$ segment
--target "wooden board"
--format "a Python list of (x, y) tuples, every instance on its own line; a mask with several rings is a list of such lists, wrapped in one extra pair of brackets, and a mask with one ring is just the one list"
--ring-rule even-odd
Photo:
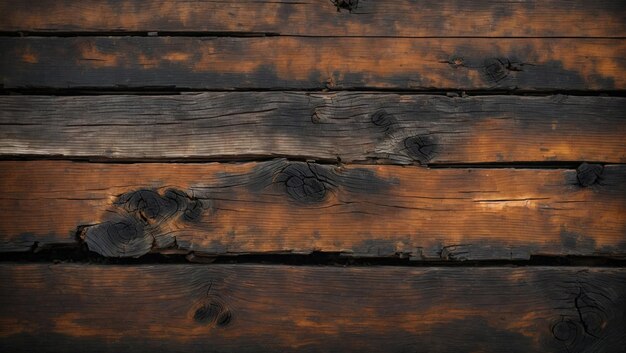
[(8, 156), (62, 156), (68, 158), (108, 158), (124, 160), (195, 158), (205, 160), (283, 157), (329, 161), (408, 164), (455, 163), (589, 161), (615, 163), (626, 163), (626, 123), (626, 98), (559, 96), (545, 97), (496, 96), (452, 98), (444, 96), (341, 92), (333, 94), (295, 92), (232, 92), (220, 93), (187, 94), (178, 96), (0, 96), (0, 154)]
[(0, 295), (0, 340), (7, 351), (68, 352), (172, 352), (275, 352), (279, 351), (324, 352), (536, 352), (601, 353), (622, 352), (626, 342), (626, 269), (592, 268), (348, 268), (235, 265), (196, 266), (192, 265), (122, 266), (23, 264), (0, 264), (0, 279), (3, 285)]
[(513, 1), (471, 1), (453, 0), (439, 1), (435, 4), (426, 0), (327, 0), (305, 1), (297, 0), (275, 1), (199, 1), (171, 0), (167, 1), (145, 0), (99, 1), (95, 0), (67, 1), (38, 0), (25, 2), (0, 2), (0, 31), (87, 32), (141, 31), (186, 32), (266, 33), (288, 35), (343, 36), (458, 36), (462, 37), (477, 36), (532, 36), (626, 37), (626, 13), (622, 0), (584, 1), (551, 0)]
[(0, 38), (0, 75), (4, 88), (50, 87), (55, 88), (93, 87), (98, 88), (134, 88), (150, 86), (196, 89), (341, 89), (366, 88), (474, 90), (478, 89), (565, 90), (621, 90), (626, 88), (626, 41), (617, 39), (581, 39), (565, 38), (533, 39), (489, 38), (458, 39), (450, 38), (348, 38), (306, 37), (214, 38), (164, 37), (152, 38), (132, 37), (10, 38)]
[(418, 167), (381, 166), (337, 166), (276, 160), (268, 162), (233, 164), (224, 163), (188, 164), (105, 164), (58, 161), (0, 161), (0, 249), (4, 251), (27, 251), (35, 244), (75, 244), (79, 238), (92, 250), (106, 256), (129, 257), (171, 248), (209, 254), (284, 252), (339, 251), (361, 256), (391, 256), (403, 254), (419, 259), (525, 259), (531, 254), (552, 254), (617, 255), (626, 252), (626, 167), (622, 165), (582, 165), (579, 170), (485, 169), (429, 169)]

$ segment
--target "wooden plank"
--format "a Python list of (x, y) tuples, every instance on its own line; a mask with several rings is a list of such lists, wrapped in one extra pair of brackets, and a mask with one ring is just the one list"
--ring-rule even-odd
[(210, 38), (167, 37), (155, 38), (129, 37), (96, 37), (42, 38), (0, 38), (0, 77), (5, 88), (51, 87), (55, 88), (90, 87), (118, 87), (131, 88), (151, 86), (197, 89), (225, 89), (242, 88), (265, 89), (336, 89), (359, 88), (438, 89), (617, 90), (626, 88), (626, 41), (619, 39), (573, 39), (447, 38), (332, 38), (308, 37)]
[(626, 251), (626, 165), (582, 165), (579, 170), (485, 169), (433, 169), (393, 166), (337, 166), (276, 160), (256, 163), (163, 164), (155, 163), (129, 164), (105, 164), (58, 161), (0, 161), (0, 234), (2, 251), (21, 251), (48, 244), (75, 244), (79, 238), (93, 251), (112, 257), (136, 257), (148, 252), (174, 248), (180, 251), (219, 254), (233, 253), (339, 251), (361, 256), (394, 256), (400, 253), (418, 259), (525, 259), (531, 254), (621, 255)]
[(67, 1), (37, 0), (25, 2), (0, 2), (0, 31), (59, 31), (100, 32), (123, 31), (210, 32), (277, 33), (285, 35), (344, 36), (438, 36), (449, 37), (490, 36), (505, 37), (509, 36), (558, 37), (570, 36), (591, 37), (626, 37), (626, 13), (621, 0), (585, 1), (552, 0), (512, 1), (475, 1), (447, 0), (434, 3), (424, 0), (349, 0), (304, 1), (300, 0), (272, 1), (198, 1), (172, 0), (166, 1), (146, 0), (99, 1), (95, 0)]
[[(564, 161), (626, 162), (626, 124), (626, 99), (617, 97), (590, 97), (560, 96), (544, 97), (492, 96), (451, 98), (444, 96), (357, 93), (347, 92), (329, 94), (298, 92), (215, 92), (209, 93), (168, 96), (0, 96), (0, 154), (15, 156), (19, 155), (106, 158), (130, 160), (176, 158), (228, 159), (279, 156), (330, 161), (392, 163), (401, 164)], [(429, 148), (419, 149), (420, 142)]]
[(403, 268), (384, 267), (364, 268), (302, 267), (251, 265), (164, 265), (120, 266), (21, 264), (1, 264), (0, 271), (3, 289), (0, 293), (0, 341), (7, 351), (68, 352), (169, 352), (174, 351), (197, 352), (273, 352), (282, 351), (325, 352), (451, 352), (540, 352), (599, 353), (622, 352), (626, 342), (626, 270), (602, 268)]

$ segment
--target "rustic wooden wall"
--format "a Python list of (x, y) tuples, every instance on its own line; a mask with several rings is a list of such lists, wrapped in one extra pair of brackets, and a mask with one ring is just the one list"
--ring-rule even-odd
[(0, 1), (0, 352), (230, 351), (383, 352), (624, 352), (626, 341), (626, 7), (623, 0), (468, 1), (380, 0), (187, 1), (179, 0), (37, 0), (18, 2)]

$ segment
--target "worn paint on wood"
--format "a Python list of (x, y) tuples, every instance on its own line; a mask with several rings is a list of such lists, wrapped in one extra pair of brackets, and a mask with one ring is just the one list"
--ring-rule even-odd
[(4, 286), (0, 294), (0, 338), (7, 351), (68, 352), (109, 352), (113, 351), (260, 352), (292, 351), (313, 352), (416, 352), (535, 352), (602, 353), (621, 352), (626, 344), (625, 324), (626, 273), (623, 269), (540, 268), (354, 268), (229, 265), (200, 266), (196, 265), (117, 266), (24, 264), (2, 264), (0, 268), (0, 279)]
[(282, 157), (354, 163), (392, 163), (399, 164), (584, 161), (626, 163), (626, 123), (626, 99), (617, 97), (585, 97), (571, 96), (533, 97), (506, 96), (456, 97), (371, 93), (229, 92), (158, 96), (0, 96), (0, 155), (61, 156), (68, 158), (109, 158), (126, 160), (196, 158), (206, 160)]
[(24, 2), (0, 2), (0, 31), (47, 31), (107, 32), (128, 31), (191, 32), (264, 33), (289, 35), (338, 36), (392, 36), (417, 37), (421, 36), (462, 37), (480, 36), (495, 37), (568, 37), (626, 37), (626, 11), (621, 0), (588, 1), (576, 0), (492, 1), (488, 0), (474, 1), (450, 0), (434, 2), (426, 0), (360, 0), (317, 0), (249, 1), (231, 0), (227, 1), (143, 0), (103, 1), (91, 0), (67, 0), (63, 1), (39, 0)]
[(429, 169), (418, 167), (381, 166), (337, 166), (277, 160), (269, 162), (234, 164), (219, 163), (197, 164), (104, 164), (58, 161), (0, 162), (0, 232), (3, 250), (29, 250), (33, 244), (75, 243), (78, 237), (93, 250), (107, 256), (139, 256), (149, 251), (170, 248), (208, 253), (345, 251), (357, 255), (386, 256), (404, 253), (417, 258), (475, 259), (496, 258), (526, 258), (531, 254), (623, 254), (626, 249), (624, 230), (626, 226), (626, 167), (608, 165), (594, 171), (595, 178), (592, 182), (586, 167), (575, 170), (473, 169)]
[(476, 38), (342, 38), (308, 37), (212, 38), (165, 37), (153, 38), (131, 37), (105, 37), (33, 38), (0, 38), (0, 76), (4, 88), (46, 87), (62, 88), (81, 87), (122, 87), (135, 88), (149, 86), (207, 89), (253, 88), (258, 89), (336, 89), (359, 88), (437, 89), (608, 90), (626, 89), (626, 41), (617, 39), (554, 38), (546, 39)]

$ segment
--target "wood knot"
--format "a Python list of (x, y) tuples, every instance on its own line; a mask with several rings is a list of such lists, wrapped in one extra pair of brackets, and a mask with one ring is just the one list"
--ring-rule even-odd
[(563, 319), (562, 319), (553, 325), (551, 329), (553, 336), (558, 340), (564, 342), (571, 342), (575, 341), (575, 340), (578, 335), (578, 325), (572, 321), (568, 319)]
[(145, 222), (150, 223), (167, 219), (173, 216), (178, 216), (184, 220), (189, 221), (194, 221), (199, 219), (204, 209), (210, 206), (207, 201), (202, 201), (188, 195), (183, 191), (176, 189), (170, 189), (166, 190), (163, 196), (153, 190), (142, 189), (123, 194), (116, 200), (114, 204), (123, 208), (128, 212), (137, 216)]
[(216, 300), (214, 300), (209, 303), (204, 304), (197, 308), (193, 316), (194, 321), (200, 324), (214, 324), (221, 327), (228, 325), (232, 319), (232, 315), (229, 309), (226, 308), (224, 304)]
[(125, 217), (118, 215), (116, 219), (108, 221), (92, 226), (82, 228), (81, 238), (87, 245), (88, 249), (106, 257), (138, 257), (150, 251), (153, 241), (152, 237), (146, 234), (144, 223), (132, 217)]
[(323, 200), (327, 193), (327, 187), (319, 172), (315, 170), (314, 166), (308, 163), (297, 162), (299, 163), (293, 163), (282, 169), (275, 178), (275, 182), (284, 184), (286, 192), (292, 199), (302, 202), (318, 202)]
[(311, 117), (311, 122), (314, 124), (319, 124), (324, 123), (324, 121), (328, 119), (324, 113), (321, 107), (316, 107)]
[(413, 136), (409, 137), (404, 140), (404, 144), (409, 156), (420, 163), (420, 164), (424, 164), (431, 160), (437, 153), (438, 146), (436, 140), (433, 136), (429, 135), (423, 135), (421, 136)]
[(588, 187), (596, 183), (600, 183), (602, 179), (602, 174), (604, 169), (603, 165), (595, 164), (582, 163), (577, 169), (577, 179), (580, 186), (584, 187)]
[(464, 64), (464, 59), (461, 57), (456, 56), (451, 58), (447, 62), (448, 64), (454, 68), (455, 68), (466, 66)]
[(359, 0), (331, 0), (331, 1), (335, 6), (337, 8), (337, 12), (339, 12), (343, 9), (348, 11), (351, 12), (357, 8)]
[(396, 123), (396, 120), (394, 116), (390, 114), (385, 110), (384, 109), (380, 109), (375, 112), (371, 115), (371, 121), (374, 125), (382, 127), (388, 127)]
[(565, 302), (558, 307), (562, 311), (559, 315), (559, 319), (555, 321), (551, 328), (552, 336), (566, 347), (568, 352), (583, 352), (587, 351), (587, 345), (595, 341), (604, 339), (604, 331), (607, 325), (609, 315), (607, 310), (614, 304), (610, 294), (605, 292), (605, 288), (596, 284), (591, 284), (585, 279), (586, 273), (583, 273), (581, 277), (576, 278), (568, 283), (576, 285), (562, 295)]
[(197, 199), (180, 190), (172, 188), (166, 190), (163, 195), (154, 190), (142, 189), (128, 192), (119, 196), (113, 203), (113, 208), (106, 213), (104, 222), (94, 225), (79, 227), (79, 236), (87, 245), (90, 250), (108, 257), (138, 257), (149, 252), (155, 243), (160, 247), (172, 245), (176, 241), (170, 234), (168, 223), (179, 221), (188, 222), (197, 222), (211, 205), (209, 201)]

